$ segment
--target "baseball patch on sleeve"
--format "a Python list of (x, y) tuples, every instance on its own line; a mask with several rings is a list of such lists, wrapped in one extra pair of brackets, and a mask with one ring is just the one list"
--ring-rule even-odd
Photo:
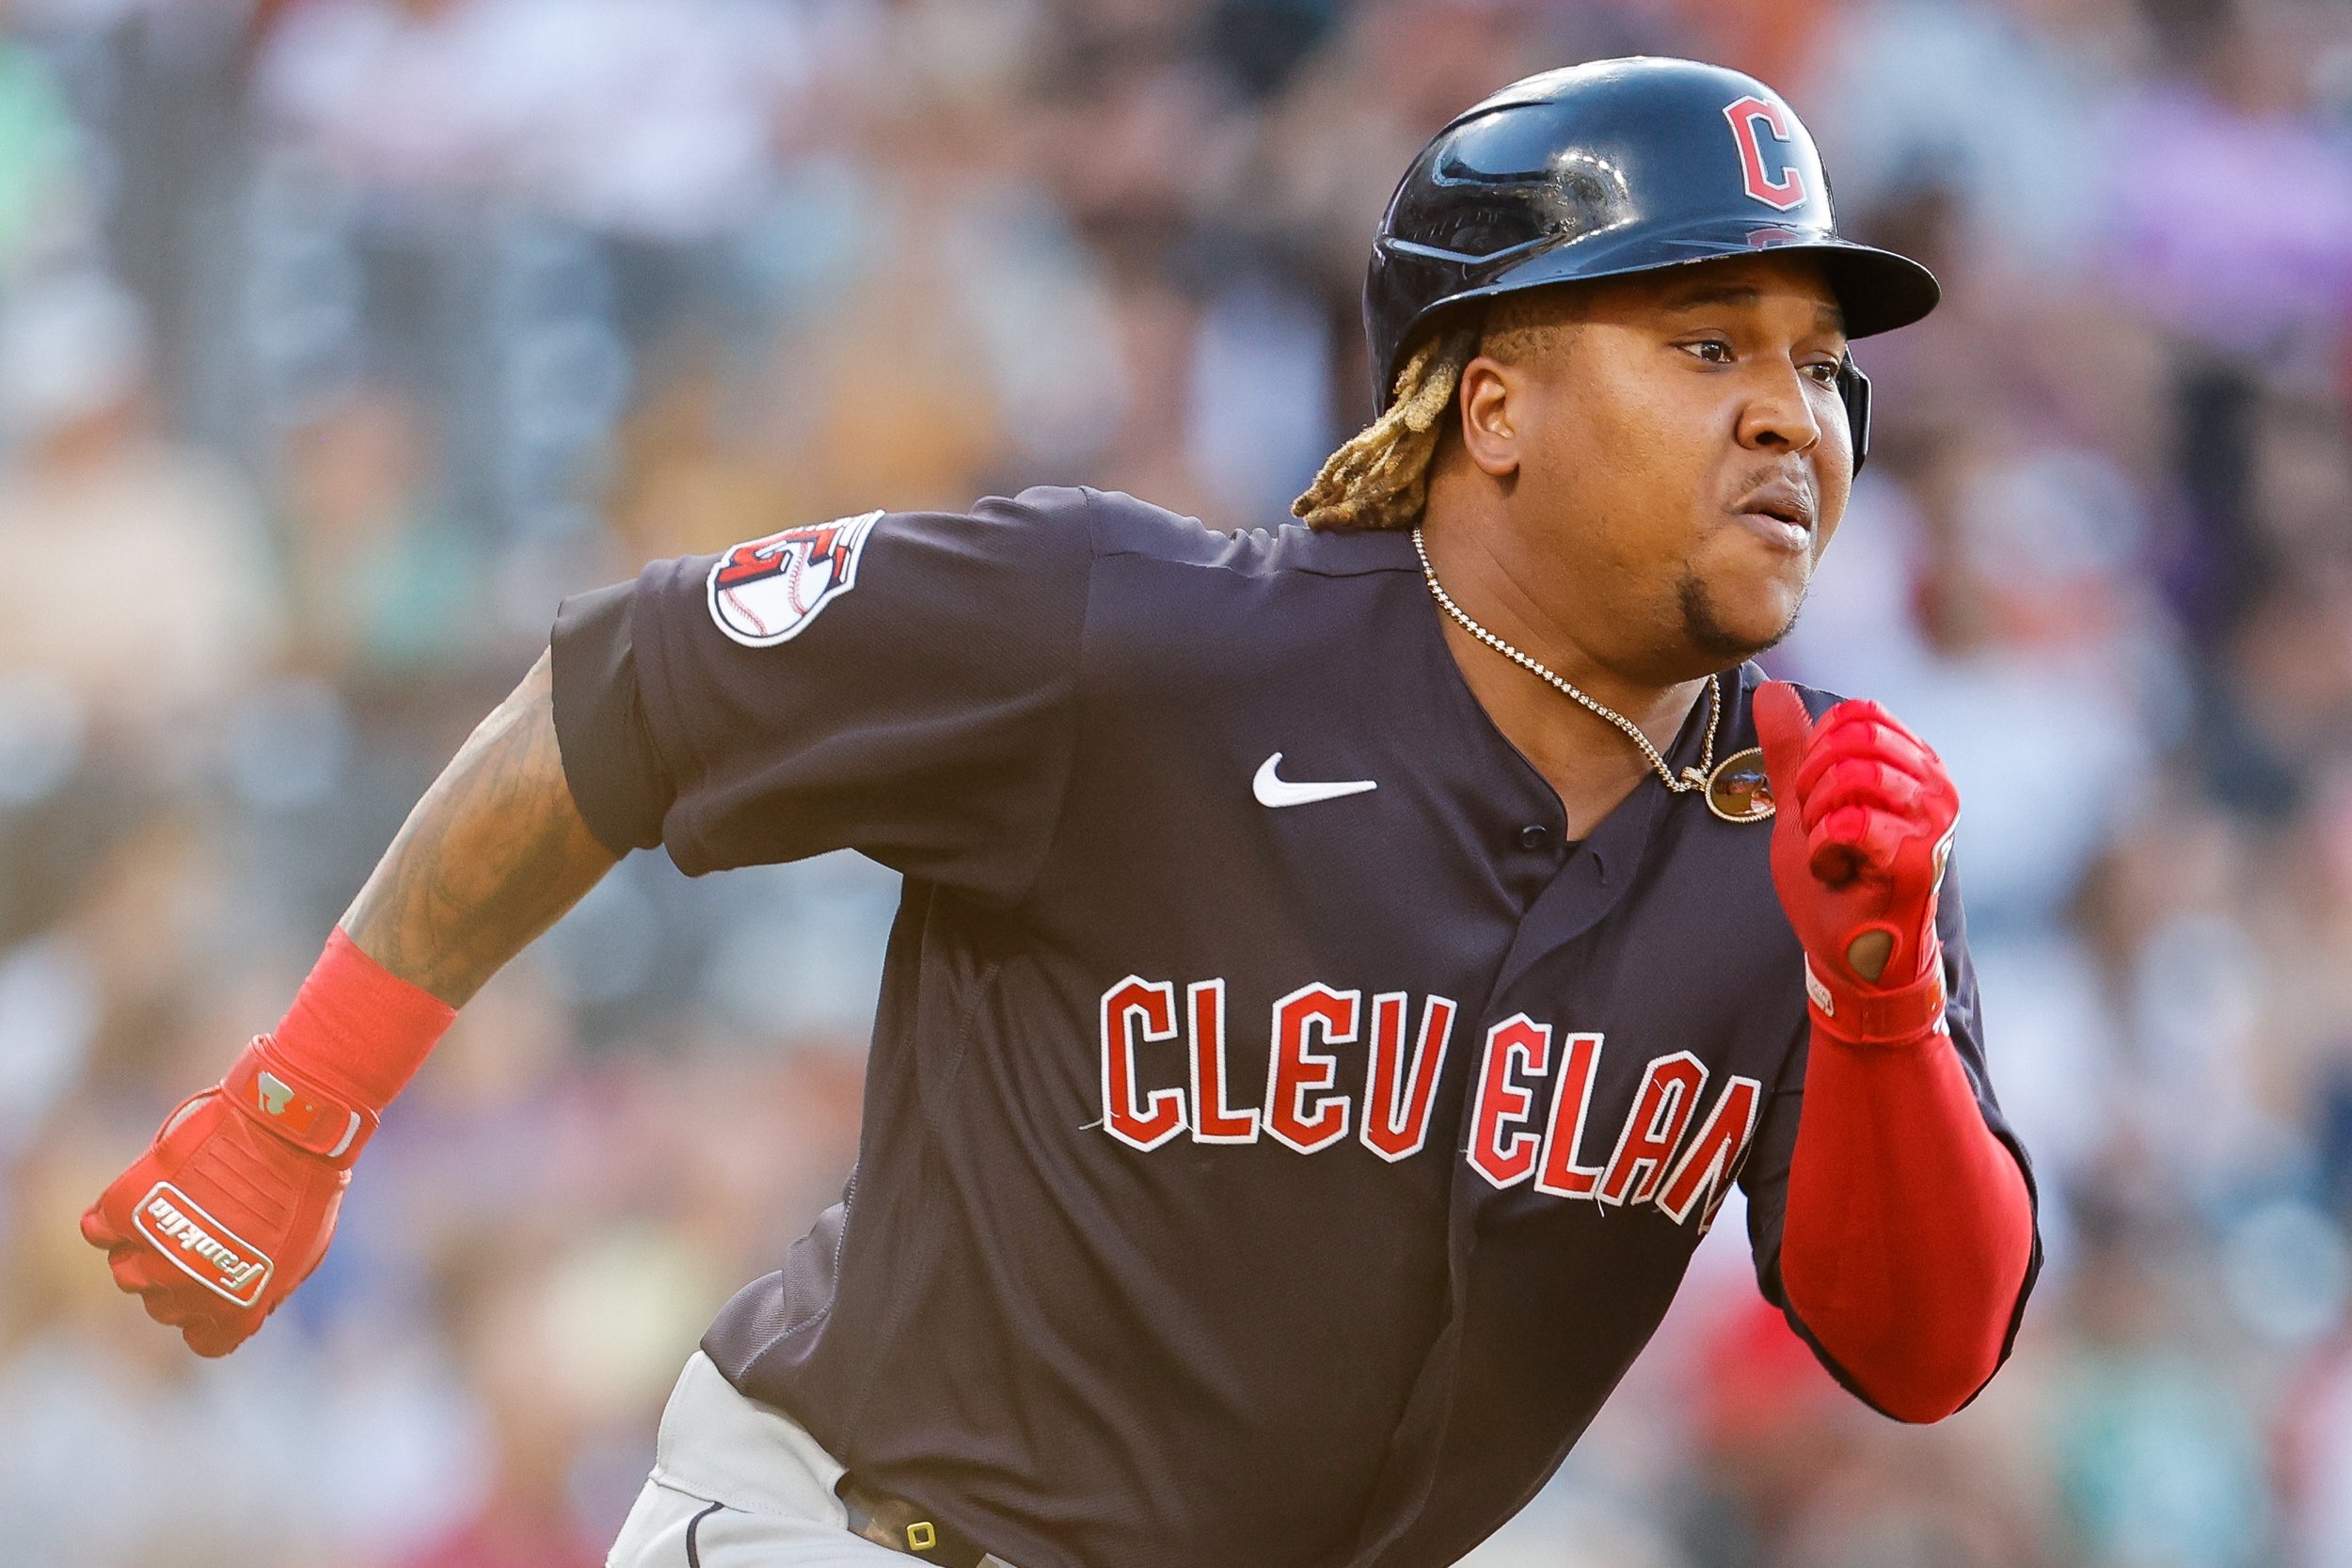
[(787, 530), (733, 546), (714, 563), (707, 579), (707, 604), (713, 621), (727, 637), (749, 647), (770, 646), (788, 641), (804, 630), (832, 601), (853, 588), (860, 555), (882, 512), (879, 510), (859, 515)]

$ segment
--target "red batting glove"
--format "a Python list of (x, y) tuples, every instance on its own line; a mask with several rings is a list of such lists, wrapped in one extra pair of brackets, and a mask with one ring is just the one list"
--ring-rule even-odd
[(211, 1357), (232, 1352), (314, 1270), (326, 1252), (353, 1163), (377, 1125), (380, 1110), (408, 1079), (454, 1014), (445, 1004), (381, 969), (338, 930), (276, 1034), (256, 1037), (218, 1085), (194, 1096), (171, 1113), (152, 1144), (81, 1218), (83, 1237), (104, 1251), (119, 1288), (140, 1296), (151, 1317), (181, 1330), (191, 1351)]
[(1875, 702), (1841, 701), (1815, 724), (1792, 687), (1774, 681), (1757, 689), (1753, 711), (1776, 805), (1771, 861), (1776, 892), (1805, 953), (1805, 983), (1815, 1023), (1836, 1037), (1859, 1043), (1892, 1043), (1944, 1026), (1945, 993), (1934, 916), (1959, 808), (1958, 794), (1937, 755)]
[(119, 1288), (141, 1295), (151, 1317), (181, 1329), (189, 1347), (200, 1355), (222, 1356), (243, 1342), (323, 1259), (349, 1176), (349, 1165), (375, 1126), (375, 1116), (310, 1085), (275, 1054), (269, 1036), (251, 1042), (221, 1085), (193, 1097), (171, 1114), (151, 1147), (109, 1186), (80, 1222), (84, 1239), (107, 1250), (110, 1269)]

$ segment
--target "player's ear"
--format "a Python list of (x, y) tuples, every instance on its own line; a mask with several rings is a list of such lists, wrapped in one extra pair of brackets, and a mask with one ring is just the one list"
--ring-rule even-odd
[(1458, 401), (1461, 432), (1468, 455), (1483, 471), (1495, 478), (1510, 477), (1519, 467), (1521, 435), (1519, 421), (1526, 404), (1525, 376), (1522, 370), (1482, 355), (1472, 357), (1461, 372)]

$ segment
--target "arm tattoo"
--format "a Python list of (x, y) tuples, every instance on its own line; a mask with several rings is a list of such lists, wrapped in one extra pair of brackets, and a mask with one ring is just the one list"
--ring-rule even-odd
[(564, 777), (553, 718), (551, 658), (544, 654), (520, 685), (476, 730), (418, 803), (340, 924), (352, 941), (387, 970), (453, 1006), (462, 1006), (502, 965), (548, 927), (603, 877), (618, 859), (586, 828)]

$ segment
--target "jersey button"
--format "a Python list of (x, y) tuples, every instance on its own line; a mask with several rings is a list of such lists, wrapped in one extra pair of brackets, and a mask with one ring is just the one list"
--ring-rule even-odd
[(1516, 837), (1520, 849), (1533, 853), (1544, 851), (1551, 843), (1552, 834), (1546, 826), (1539, 824), (1531, 824), (1521, 828)]

